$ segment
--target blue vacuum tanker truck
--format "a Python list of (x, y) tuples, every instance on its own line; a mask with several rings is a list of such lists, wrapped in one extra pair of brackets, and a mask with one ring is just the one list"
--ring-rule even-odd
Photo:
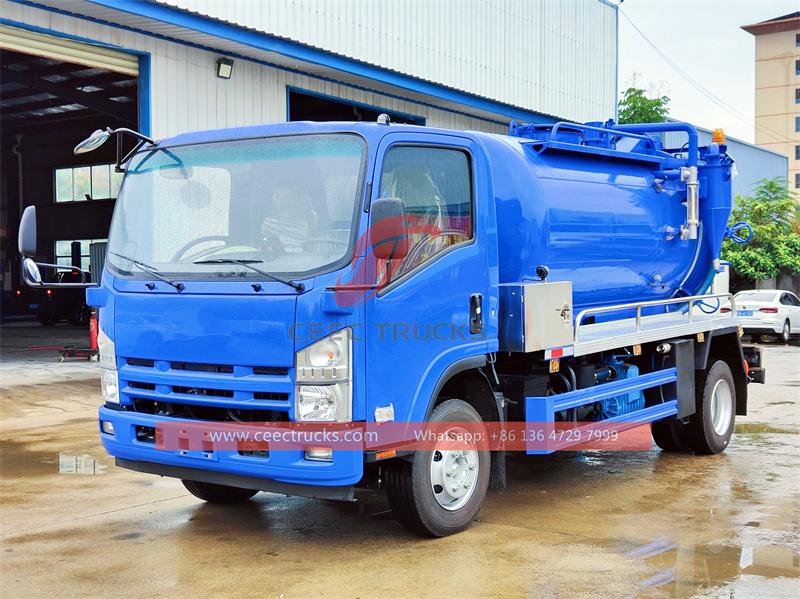
[[(287, 123), (190, 133), (158, 141), (128, 130), (99, 130), (75, 148), (78, 153), (94, 149), (112, 135), (134, 137), (135, 147), (117, 163), (126, 172), (115, 210), (101, 283), (87, 288), (88, 304), (99, 309), (99, 339), (103, 405), (98, 409), (101, 443), (122, 468), (180, 479), (197, 498), (222, 503), (244, 501), (261, 491), (353, 501), (355, 486), (376, 485), (385, 488), (394, 512), (407, 528), (440, 537), (465, 529), (478, 513), (489, 487), (504, 487), (506, 451), (477, 447), (382, 451), (311, 446), (279, 451), (163, 449), (156, 442), (158, 423), (486, 423), (646, 423), (661, 450), (718, 454), (730, 443), (735, 415), (746, 415), (749, 382), (764, 379), (758, 350), (743, 348), (732, 296), (705, 294), (716, 272), (731, 205), (731, 159), (723, 142), (699, 148), (696, 129), (685, 123), (511, 125), (508, 136), (391, 124), (383, 116), (375, 123)], [(35, 254), (35, 209), (29, 206), (22, 219), (19, 238), (26, 283), (45, 287)], [(687, 142), (680, 148), (663, 147), (662, 132), (683, 131)], [(527, 453), (547, 453), (553, 446), (528, 446)], [(733, 308), (722, 314), (720, 300)]]

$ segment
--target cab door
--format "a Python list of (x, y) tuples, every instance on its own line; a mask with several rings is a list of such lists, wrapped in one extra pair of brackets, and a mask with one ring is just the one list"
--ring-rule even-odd
[(470, 138), (429, 133), (388, 134), (379, 146), (372, 188), (372, 201), (385, 196), (402, 199), (406, 212), (408, 252), (402, 259), (385, 261), (376, 268), (381, 282), (374, 295), (367, 300), (365, 310), (366, 328), (367, 420), (375, 420), (375, 410), (381, 408), (381, 415), (392, 414), (395, 421), (420, 421), (425, 418), (429, 402), (446, 370), (459, 368), (458, 364), (475, 363), (497, 348), (496, 297), (490, 297), (490, 278), (497, 279), (496, 242), (488, 242), (487, 231), (494, 218), (488, 169), (480, 147)]

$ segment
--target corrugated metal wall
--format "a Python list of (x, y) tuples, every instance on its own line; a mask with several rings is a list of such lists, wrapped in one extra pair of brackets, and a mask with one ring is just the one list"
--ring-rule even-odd
[(506, 126), (433, 108), (413, 102), (401, 100), (243, 60), (236, 60), (235, 76), (228, 81), (216, 77), (216, 62), (218, 54), (97, 23), (7, 1), (0, 0), (0, 12), (6, 19), (119, 46), (128, 49), (147, 52), (151, 57), (151, 92), (152, 134), (160, 138), (187, 131), (286, 121), (286, 87), (291, 86), (393, 110), (425, 117), (428, 125), (456, 129), (470, 129), (504, 133)]
[[(733, 195), (752, 195), (754, 188), (760, 180), (778, 177), (786, 177), (788, 169), (788, 160), (786, 156), (743, 142), (728, 137), (727, 142), (728, 153), (735, 161), (736, 175), (733, 180)], [(686, 134), (682, 133), (669, 133), (664, 136), (665, 147), (680, 147), (687, 141)], [(698, 137), (700, 146), (711, 144), (711, 133), (707, 130), (698, 128)]]
[(602, 120), (615, 115), (617, 28), (616, 8), (603, 0), (508, 0), (488, 2), (475, 0), (370, 0), (292, 0), (258, 2), (250, 0), (157, 0), (157, 2), (292, 40), (375, 65), (522, 108), (579, 121)]

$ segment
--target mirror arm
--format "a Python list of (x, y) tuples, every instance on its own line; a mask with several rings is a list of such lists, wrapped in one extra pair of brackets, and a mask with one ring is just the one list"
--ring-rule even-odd
[(66, 266), (62, 265), (38, 262), (35, 262), (38, 267), (43, 268), (47, 268), (55, 270), (70, 271), (76, 271), (80, 272), (82, 281), (79, 283), (46, 283), (42, 282), (38, 283), (32, 282), (33, 286), (44, 288), (84, 288), (97, 286), (97, 284), (86, 281), (86, 276), (90, 272), (74, 266)]
[[(146, 142), (152, 145), (157, 144), (154, 140), (138, 132), (128, 128), (118, 128), (114, 130), (107, 128), (107, 132), (111, 134), (118, 134), (116, 140), (116, 154), (117, 158), (115, 166), (115, 172), (120, 173), (126, 172), (122, 165), (126, 163), (135, 153), (139, 151)], [(139, 139), (133, 149), (123, 156), (122, 140), (123, 134), (129, 134)]]

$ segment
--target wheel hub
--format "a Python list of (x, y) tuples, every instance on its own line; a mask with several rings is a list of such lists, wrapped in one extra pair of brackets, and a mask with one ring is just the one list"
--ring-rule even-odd
[[(439, 448), (432, 452), (431, 460), (430, 479), (431, 486), (435, 497), (440, 506), (449, 511), (454, 511), (466, 504), (474, 491), (478, 477), (479, 467), (478, 452), (471, 443), (467, 449), (459, 449)], [(461, 433), (460, 438), (465, 438), (466, 432), (461, 429), (452, 429), (448, 434)]]
[(712, 392), (711, 399), (711, 413), (712, 425), (717, 435), (723, 436), (727, 433), (733, 413), (733, 395), (730, 386), (726, 380), (720, 379), (716, 383)]

